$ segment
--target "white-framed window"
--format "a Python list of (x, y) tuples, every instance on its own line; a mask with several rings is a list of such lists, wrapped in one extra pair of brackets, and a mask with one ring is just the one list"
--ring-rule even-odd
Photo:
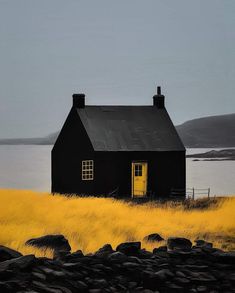
[(143, 168), (142, 164), (135, 164), (134, 167), (134, 173), (135, 177), (140, 176), (142, 176), (142, 166)]
[(93, 180), (94, 178), (94, 161), (92, 160), (85, 160), (83, 161), (82, 162), (82, 180)]

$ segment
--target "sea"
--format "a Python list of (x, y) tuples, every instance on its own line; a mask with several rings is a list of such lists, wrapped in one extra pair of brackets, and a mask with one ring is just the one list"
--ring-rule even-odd
[[(51, 152), (52, 146), (44, 145), (0, 145), (0, 189), (27, 189), (37, 191), (50, 192), (51, 182)], [(195, 198), (200, 197), (208, 196), (208, 188), (210, 188), (210, 196), (218, 196), (222, 195), (231, 196), (235, 196), (235, 161), (196, 161), (192, 158), (186, 158), (186, 183), (188, 196), (190, 196), (193, 187), (195, 191)], [(187, 154), (192, 154), (205, 152), (212, 149), (207, 148), (201, 149), (197, 148), (195, 149), (187, 149)], [(216, 150), (220, 149), (214, 148)]]

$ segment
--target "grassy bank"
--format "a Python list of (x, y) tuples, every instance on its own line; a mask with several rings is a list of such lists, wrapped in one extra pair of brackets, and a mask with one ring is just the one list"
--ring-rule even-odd
[[(141, 205), (137, 205), (111, 199), (97, 198), (82, 198), (76, 197), (68, 198), (61, 196), (52, 196), (47, 193), (39, 193), (30, 191), (14, 190), (0, 190), (0, 244), (16, 249), (24, 253), (36, 253), (36, 255), (43, 255), (43, 251), (37, 251), (33, 248), (23, 246), (25, 241), (31, 238), (41, 236), (47, 234), (62, 234), (69, 240), (73, 251), (79, 249), (86, 253), (95, 251), (105, 243), (109, 243), (115, 246), (124, 241), (142, 240), (145, 235), (156, 232), (166, 239), (171, 236), (177, 236), (186, 237), (192, 240), (198, 238), (202, 238), (213, 242), (216, 247), (226, 249), (235, 249), (235, 198), (229, 198), (211, 201), (206, 203), (201, 201), (195, 203), (177, 204), (165, 204), (149, 203)], [(157, 245), (143, 242), (143, 246), (147, 249), (151, 249)]]

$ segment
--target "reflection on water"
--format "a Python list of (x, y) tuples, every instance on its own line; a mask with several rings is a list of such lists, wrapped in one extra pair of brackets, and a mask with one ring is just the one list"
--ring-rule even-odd
[[(53, 146), (6, 146), (2, 145), (0, 148), (0, 188), (31, 189), (41, 191), (50, 191), (50, 152)], [(193, 159), (189, 158), (186, 163), (187, 173), (187, 187), (204, 188), (211, 187), (211, 195), (235, 195), (235, 161), (193, 161)], [(211, 149), (188, 149), (186, 153), (190, 154), (208, 151)]]

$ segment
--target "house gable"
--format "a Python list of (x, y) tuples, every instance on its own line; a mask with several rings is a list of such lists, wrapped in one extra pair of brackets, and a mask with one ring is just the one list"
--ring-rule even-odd
[(59, 134), (52, 150), (52, 152), (56, 150), (60, 150), (62, 151), (66, 150), (72, 152), (93, 152), (94, 150), (86, 131), (80, 118), (77, 114), (76, 108), (72, 107), (61, 130)]

